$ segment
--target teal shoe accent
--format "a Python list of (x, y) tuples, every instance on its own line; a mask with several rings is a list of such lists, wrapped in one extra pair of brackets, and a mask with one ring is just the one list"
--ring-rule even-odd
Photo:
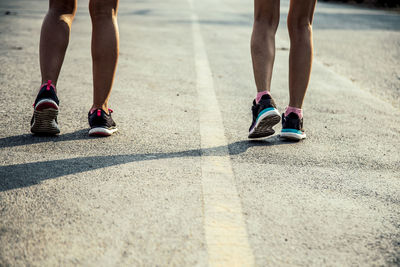
[(303, 132), (299, 130), (295, 129), (282, 129), (281, 132), (288, 132), (292, 133), (301, 134), (299, 135), (303, 134)]
[(257, 118), (257, 120), (258, 120), (260, 116), (269, 111), (275, 110), (275, 108), (271, 107), (266, 109), (265, 109), (260, 112)]

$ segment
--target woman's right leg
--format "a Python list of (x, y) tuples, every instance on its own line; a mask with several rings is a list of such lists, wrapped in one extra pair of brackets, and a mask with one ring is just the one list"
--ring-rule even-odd
[(295, 0), (291, 0), (287, 23), (289, 32), (290, 40), (289, 69), (289, 89), (290, 97), (289, 104), (282, 119), (283, 120), (281, 136), (288, 139), (299, 140), (304, 139), (306, 135), (303, 128), (303, 115), (302, 106), (310, 78), (312, 63), (313, 52), (312, 31), (312, 24), (315, 7), (317, 0), (305, 0), (301, 1)]
[(289, 70), (289, 87), (290, 97), (289, 106), (296, 108), (301, 109), (310, 78), (312, 64), (313, 52), (312, 27), (313, 18), (316, 2), (316, 0), (305, 0), (300, 2), (296, 0), (290, 0), (290, 7), (287, 22), (290, 39)]
[(76, 10), (77, 0), (49, 0), (49, 9), (42, 25), (40, 41), (40, 64), (42, 80), (42, 84), (50, 80), (56, 85), (66, 51), (68, 45), (71, 26)]
[(119, 0), (89, 0), (89, 10), (92, 22), (92, 48), (93, 76), (93, 103), (88, 116), (89, 124), (91, 128), (88, 135), (95, 136), (108, 136), (117, 131), (116, 124), (111, 116), (111, 111), (108, 107), (108, 103), (115, 75), (119, 52), (119, 36), (117, 20), (117, 13)]
[(272, 73), (275, 55), (275, 36), (279, 21), (279, 10), (280, 0), (254, 0), (254, 18), (253, 31), (251, 41), (251, 51), (254, 75), (257, 89), (257, 94), (252, 108), (253, 118), (249, 131), (249, 138), (256, 138), (265, 137), (273, 134), (275, 132), (272, 128), (275, 124), (279, 123), (280, 119), (279, 113), (273, 100), (269, 92), (271, 84)]

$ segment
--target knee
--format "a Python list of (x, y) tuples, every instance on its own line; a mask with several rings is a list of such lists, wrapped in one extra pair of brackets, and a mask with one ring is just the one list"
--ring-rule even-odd
[(76, 0), (51, 0), (50, 3), (49, 8), (49, 12), (51, 12), (60, 15), (68, 15), (74, 17), (76, 12)]
[(311, 34), (312, 30), (312, 22), (308, 17), (304, 17), (298, 16), (300, 17), (292, 16), (288, 16), (287, 23), (287, 25), (289, 33), (290, 38), (296, 38), (294, 39), (300, 38), (304, 36), (308, 36)]
[(89, 7), (89, 9), (90, 15), (93, 21), (98, 20), (96, 19), (112, 18), (117, 16), (117, 14), (118, 0), (90, 0)]
[(65, 22), (70, 27), (75, 16), (76, 10), (76, 0), (50, 0), (49, 10), (48, 12), (48, 16), (54, 16), (59, 20)]

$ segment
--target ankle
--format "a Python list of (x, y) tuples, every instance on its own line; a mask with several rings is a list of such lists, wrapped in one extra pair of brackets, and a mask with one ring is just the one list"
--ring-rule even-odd
[(46, 86), (46, 89), (49, 90), (50, 90), (50, 86), (51, 87), (56, 91), (56, 86), (54, 82), (52, 80), (48, 79), (49, 80), (42, 80), (42, 84), (39, 89), (39, 90), (45, 86)]
[(93, 104), (90, 110), (90, 114), (91, 113), (96, 110), (100, 109), (104, 111), (107, 114), (109, 114), (109, 110), (107, 105), (105, 104), (101, 105), (97, 105)]
[(261, 99), (263, 95), (267, 95), (271, 96), (270, 92), (266, 90), (267, 91), (262, 91), (257, 93), (255, 100), (256, 100), (256, 104), (258, 104)]
[(300, 108), (289, 106), (286, 108), (285, 115), (286, 116), (287, 116), (291, 113), (294, 113), (298, 115), (300, 119), (303, 117), (303, 110)]

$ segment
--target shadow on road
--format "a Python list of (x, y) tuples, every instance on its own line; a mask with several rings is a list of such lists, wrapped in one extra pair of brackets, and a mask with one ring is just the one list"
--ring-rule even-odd
[(54, 135), (50, 136), (40, 135), (25, 134), (16, 136), (7, 137), (0, 139), (0, 148), (13, 147), (48, 142), (58, 142), (78, 140), (88, 139), (92, 138), (88, 136), (88, 129), (82, 129), (77, 131), (70, 133), (59, 135)]
[[(210, 156), (226, 156), (228, 151), (230, 155), (236, 155), (244, 152), (251, 147), (261, 146), (265, 147), (292, 143), (282, 141), (276, 136), (258, 141), (240, 141), (224, 146), (201, 149), (195, 149), (183, 151), (163, 153), (133, 154), (128, 154), (104, 156), (77, 157), (75, 158), (38, 162), (9, 165), (0, 167), (0, 192), (29, 186), (37, 184), (44, 180), (51, 179), (67, 175), (129, 163), (141, 161), (191, 157)], [(1, 139), (1, 147), (5, 147), (4, 144), (7, 140), (14, 144), (14, 146), (39, 143), (42, 142), (53, 142), (75, 140), (90, 137), (83, 137), (83, 135), (87, 136), (87, 130), (81, 130), (74, 133), (58, 136), (60, 137), (29, 137), (25, 135), (10, 137)]]

